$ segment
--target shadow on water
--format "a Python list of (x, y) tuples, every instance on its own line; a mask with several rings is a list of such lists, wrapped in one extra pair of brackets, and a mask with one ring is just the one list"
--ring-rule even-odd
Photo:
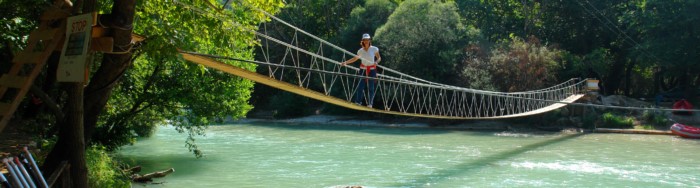
[(415, 178), (414, 181), (404, 184), (398, 184), (394, 187), (410, 187), (421, 186), (453, 177), (469, 173), (494, 164), (494, 163), (512, 158), (523, 153), (542, 147), (572, 139), (583, 135), (585, 133), (580, 133), (576, 134), (564, 135), (557, 138), (535, 143), (507, 151), (484, 157), (478, 160), (471, 162), (457, 165), (451, 168), (437, 171), (430, 175), (420, 176)]

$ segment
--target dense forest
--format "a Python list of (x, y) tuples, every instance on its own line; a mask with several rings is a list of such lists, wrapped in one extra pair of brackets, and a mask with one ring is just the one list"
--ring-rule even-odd
[[(478, 89), (504, 91), (521, 91), (541, 88), (573, 78), (593, 78), (601, 80), (601, 92), (605, 95), (623, 95), (639, 98), (653, 98), (658, 95), (673, 99), (690, 98), (698, 94), (700, 84), (699, 41), (700, 17), (695, 12), (700, 9), (700, 3), (689, 1), (660, 1), (650, 0), (628, 1), (513, 1), (470, 0), (450, 1), (416, 0), (407, 1), (387, 0), (316, 1), (312, 0), (291, 1), (279, 12), (278, 17), (350, 51), (356, 50), (361, 34), (368, 33), (373, 36), (373, 44), (381, 49), (384, 66), (425, 79), (447, 84)], [(280, 116), (293, 116), (311, 112), (307, 109), (300, 107), (307, 99), (257, 85), (252, 102), (260, 110), (272, 104), (288, 104), (275, 107)], [(291, 38), (278, 33), (280, 38)], [(298, 41), (309, 44), (314, 41)]]
[[(602, 94), (649, 98), (660, 95), (670, 98), (688, 98), (696, 101), (700, 86), (700, 2), (651, 0), (607, 1), (578, 0), (574, 1), (490, 0), (339, 0), (233, 1), (189, 1), (132, 0), (94, 1), (98, 12), (111, 15), (128, 29), (147, 38), (143, 43), (123, 49), (123, 54), (98, 55), (92, 65), (90, 80), (85, 88), (85, 135), (87, 145), (96, 145), (106, 150), (113, 150), (134, 142), (136, 138), (150, 135), (158, 124), (173, 124), (181, 132), (188, 133), (186, 147), (200, 156), (193, 136), (203, 133), (204, 125), (245, 116), (251, 110), (277, 110), (280, 116), (297, 116), (313, 113), (309, 105), (334, 111), (333, 107), (295, 95), (258, 85), (246, 80), (187, 63), (175, 53), (179, 48), (245, 59), (256, 59), (257, 40), (250, 31), (266, 20), (263, 14), (253, 11), (250, 7), (261, 8), (304, 30), (350, 51), (356, 50), (362, 33), (373, 35), (373, 44), (381, 49), (383, 65), (427, 80), (469, 88), (502, 91), (520, 91), (541, 88), (576, 77), (601, 79)], [(25, 47), (28, 34), (37, 26), (40, 14), (52, 4), (48, 0), (0, 1), (0, 56), (3, 72), (14, 54)], [(33, 104), (28, 99), (17, 113), (48, 145), (56, 144), (55, 151), (67, 146), (61, 139), (59, 131), (66, 123), (45, 106)], [(61, 108), (68, 103), (64, 87), (54, 81), (47, 70), (36, 82)], [(227, 62), (251, 70), (256, 66), (235, 62)], [(220, 17), (236, 20), (235, 24)], [(209, 14), (198, 13), (199, 8)]]

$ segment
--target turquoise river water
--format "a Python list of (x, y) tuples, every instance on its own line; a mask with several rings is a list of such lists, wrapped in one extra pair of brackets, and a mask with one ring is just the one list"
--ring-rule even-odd
[(172, 127), (161, 127), (153, 137), (140, 140), (137, 144), (125, 147), (117, 154), (117, 158), (143, 166), (143, 173), (174, 168), (176, 172), (164, 178), (156, 179), (160, 184), (136, 184), (135, 187), (340, 187), (351, 185), (361, 185), (365, 187), (700, 187), (700, 141), (685, 139), (673, 136), (614, 134), (585, 134), (482, 132), (408, 128), (393, 128), (326, 125), (299, 125), (264, 123), (210, 126), (205, 136), (197, 139), (198, 146), (204, 152), (205, 158), (197, 159), (184, 147), (185, 135), (179, 133)]

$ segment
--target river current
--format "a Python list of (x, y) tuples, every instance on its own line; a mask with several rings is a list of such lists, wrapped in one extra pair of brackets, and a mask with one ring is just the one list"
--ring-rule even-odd
[(198, 160), (186, 149), (184, 141), (187, 136), (177, 132), (172, 126), (160, 127), (153, 137), (141, 139), (135, 145), (123, 147), (116, 157), (133, 165), (142, 165), (144, 173), (172, 168), (176, 171), (165, 178), (156, 179), (160, 184), (135, 184), (135, 187), (339, 187), (354, 185), (369, 187), (696, 187), (700, 186), (700, 141), (659, 135), (538, 133), (484, 132), (412, 128), (399, 128), (300, 124), (248, 123), (212, 126), (207, 129), (206, 136), (196, 138), (196, 143), (205, 155)]

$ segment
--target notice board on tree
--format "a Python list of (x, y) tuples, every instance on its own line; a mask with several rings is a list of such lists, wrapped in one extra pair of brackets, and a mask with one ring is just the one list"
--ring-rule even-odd
[(88, 56), (88, 49), (91, 36), (93, 19), (93, 13), (89, 13), (70, 17), (67, 20), (66, 35), (57, 71), (57, 81), (62, 82), (86, 82), (86, 63)]

